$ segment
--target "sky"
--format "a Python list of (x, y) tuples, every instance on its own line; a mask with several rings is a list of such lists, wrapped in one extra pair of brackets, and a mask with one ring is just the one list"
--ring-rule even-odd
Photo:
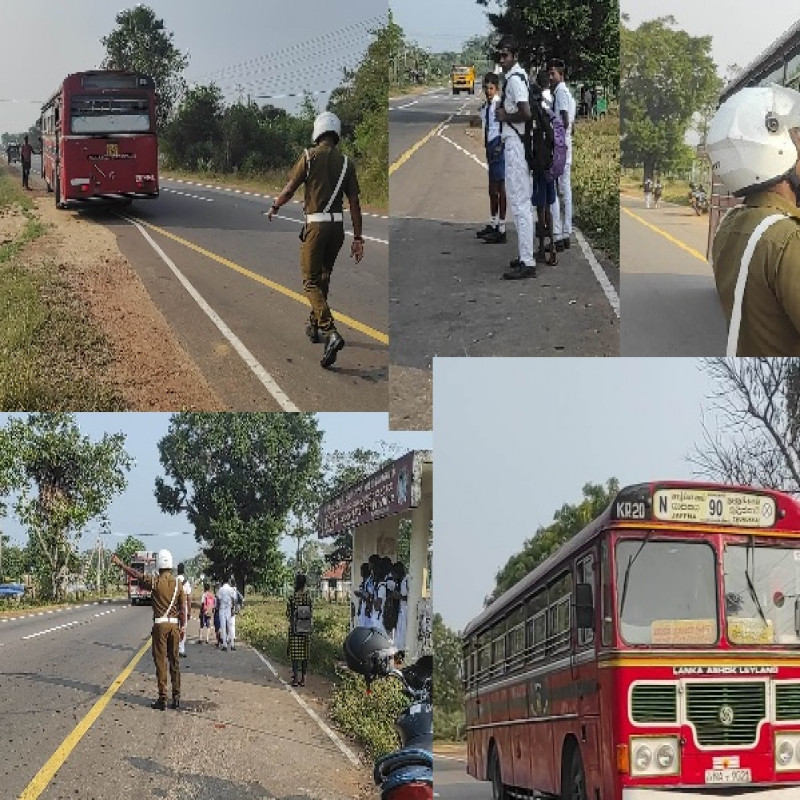
[[(105, 433), (126, 433), (125, 449), (137, 462), (128, 475), (128, 488), (113, 500), (108, 511), (110, 533), (103, 535), (104, 548), (112, 550), (130, 534), (141, 538), (148, 550), (170, 549), (176, 562), (196, 555), (200, 548), (184, 515), (167, 515), (160, 511), (154, 493), (156, 476), (164, 474), (158, 459), (157, 443), (168, 431), (170, 415), (165, 413), (80, 413), (75, 416), (82, 433), (97, 442)], [(380, 413), (317, 413), (320, 429), (324, 431), (323, 450), (326, 454), (336, 450), (349, 451), (359, 447), (382, 450), (381, 442), (398, 446), (398, 456), (412, 449), (432, 449), (432, 435), (428, 432), (396, 432), (388, 430), (388, 415)], [(0, 521), (0, 529), (11, 537), (11, 544), (24, 545), (27, 540), (27, 532), (11, 515)], [(95, 546), (100, 528), (98, 524), (90, 524), (80, 546), (81, 551)], [(286, 539), (282, 544), (285, 553), (294, 553), (295, 541)], [(4, 425), (10, 416), (25, 416), (0, 414), (0, 426)]]
[(735, 63), (744, 68), (756, 58), (774, 41), (800, 19), (800, 5), (794, 2), (770, 3), (764, 13), (755, 13), (756, 6), (749, 0), (664, 0), (620, 0), (620, 11), (630, 15), (630, 27), (637, 27), (643, 21), (670, 15), (675, 17), (679, 28), (694, 36), (712, 35), (712, 55), (721, 77), (725, 77), (726, 68)]
[(488, 7), (481, 6), (474, 0), (437, 0), (433, 3), (428, 0), (395, 0), (388, 5), (394, 15), (394, 21), (403, 29), (406, 39), (434, 52), (459, 51), (466, 40), (477, 35), (486, 35), (494, 30), (486, 18), (487, 11), (498, 11), (496, 2), (491, 2)]
[(494, 589), (496, 573), (539, 527), (549, 525), (557, 508), (582, 501), (582, 486), (618, 478), (621, 486), (654, 480), (696, 478), (687, 457), (702, 439), (701, 410), (705, 409), (707, 423), (713, 419), (707, 399), (714, 386), (695, 359), (473, 359), (434, 359), (434, 556), (433, 573), (434, 609), (451, 629), (460, 630), (483, 610), (483, 600)]
[[(372, 38), (368, 31), (381, 26), (368, 21), (386, 20), (387, 4), (379, 0), (305, 0), (301, 3), (287, 3), (274, 0), (233, 0), (223, 3), (206, 0), (151, 0), (147, 3), (164, 22), (166, 30), (174, 33), (173, 44), (191, 57), (184, 77), (190, 82), (208, 83), (213, 76), (219, 86), (224, 81), (233, 100), (240, 84), (244, 93), (271, 95), (333, 90), (341, 81), (341, 63), (356, 66)], [(68, 3), (49, 0), (27, 0), (20, 2), (0, 1), (4, 24), (8, 27), (0, 52), (0, 132), (21, 132), (36, 120), (41, 104), (50, 97), (66, 74), (98, 67), (106, 53), (99, 40), (114, 31), (116, 13), (137, 4), (124, 5), (103, 0), (72, 0)], [(298, 101), (293, 99), (267, 99), (258, 101), (297, 111)], [(328, 98), (328, 93), (316, 95), (318, 108), (323, 110)], [(223, 73), (227, 68), (245, 66)]]

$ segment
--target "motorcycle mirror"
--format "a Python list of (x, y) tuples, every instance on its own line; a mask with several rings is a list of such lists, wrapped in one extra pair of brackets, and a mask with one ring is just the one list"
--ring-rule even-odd
[(785, 598), (784, 594), (780, 591), (776, 591), (773, 596), (773, 604), (778, 608), (782, 608), (785, 602)]

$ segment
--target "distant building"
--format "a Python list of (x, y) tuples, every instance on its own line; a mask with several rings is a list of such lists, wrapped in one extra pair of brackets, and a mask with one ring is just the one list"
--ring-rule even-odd
[(342, 562), (323, 573), (320, 579), (319, 589), (321, 597), (330, 602), (341, 602), (347, 600), (351, 591), (352, 583), (350, 576), (345, 578), (348, 566), (347, 562)]

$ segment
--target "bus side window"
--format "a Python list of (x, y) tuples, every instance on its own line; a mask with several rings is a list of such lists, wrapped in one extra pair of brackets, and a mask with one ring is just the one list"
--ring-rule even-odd
[[(592, 588), (592, 602), (594, 606), (595, 593), (594, 572), (594, 555), (589, 555), (576, 563), (576, 571), (577, 583), (584, 583), (589, 584)], [(594, 642), (594, 631), (591, 629), (578, 628), (577, 635), (578, 646), (582, 647), (590, 645)]]
[(611, 576), (609, 556), (609, 548), (608, 541), (604, 539), (601, 544), (601, 641), (603, 646), (608, 646), (612, 644), (613, 609), (611, 583)]

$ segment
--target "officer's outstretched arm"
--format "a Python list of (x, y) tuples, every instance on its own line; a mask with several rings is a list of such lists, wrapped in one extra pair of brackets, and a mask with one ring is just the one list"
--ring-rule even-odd
[(116, 554), (112, 554), (111, 558), (111, 562), (117, 566), (129, 576), (140, 580), (144, 578), (144, 573), (134, 569), (122, 562)]

